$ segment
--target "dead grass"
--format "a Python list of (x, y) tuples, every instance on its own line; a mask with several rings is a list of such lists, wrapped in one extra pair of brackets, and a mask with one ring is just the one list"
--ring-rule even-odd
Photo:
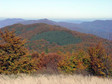
[(0, 84), (112, 84), (112, 79), (102, 78), (95, 77), (91, 76), (87, 76), (75, 75), (34, 75), (36, 76), (32, 75), (34, 76), (22, 74), (18, 76), (16, 75), (17, 76), (13, 75), (8, 76), (4, 75), (0, 75)]

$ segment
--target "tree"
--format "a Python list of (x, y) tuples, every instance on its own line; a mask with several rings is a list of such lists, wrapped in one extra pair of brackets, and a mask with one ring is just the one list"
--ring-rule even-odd
[(23, 40), (22, 39), (22, 38), (15, 35), (14, 31), (5, 30), (3, 33), (0, 29), (0, 36), (2, 40), (1, 39), (0, 46), (0, 73), (8, 74), (12, 74), (13, 72), (13, 74), (20, 73), (29, 73), (33, 71), (34, 70), (35, 70), (31, 62), (29, 61), (31, 61), (29, 57), (28, 58), (28, 54), (29, 54), (27, 49), (25, 47), (25, 42), (27, 41)]
[(102, 43), (100, 43), (94, 46), (89, 48), (88, 52), (90, 57), (90, 72), (94, 75), (103, 76), (107, 76), (108, 75), (108, 71), (106, 65), (106, 64), (108, 57), (106, 53), (105, 49), (102, 45)]
[(72, 73), (70, 74), (75, 73), (80, 73), (85, 74), (82, 72), (86, 72), (86, 70), (88, 66), (88, 61), (89, 59), (87, 53), (82, 50), (78, 51), (77, 53), (71, 52), (73, 53), (66, 52), (68, 53), (60, 54), (65, 58), (63, 60), (58, 63), (58, 67), (61, 72), (68, 73)]

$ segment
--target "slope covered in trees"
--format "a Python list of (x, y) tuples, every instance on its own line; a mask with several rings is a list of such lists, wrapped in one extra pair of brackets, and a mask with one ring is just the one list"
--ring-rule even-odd
[(56, 44), (60, 45), (64, 45), (71, 44), (80, 43), (81, 41), (81, 39), (73, 36), (72, 34), (62, 31), (47, 31), (49, 32), (44, 32), (36, 35), (29, 40), (33, 41), (31, 40), (37, 40), (44, 39), (50, 42), (51, 43), (55, 42)]
[(19, 23), (27, 25), (30, 24), (39, 23), (43, 23), (51, 25), (57, 25), (68, 28), (69, 29), (74, 30), (80, 32), (87, 33), (99, 36), (100, 37), (110, 40), (112, 40), (112, 31), (111, 33), (112, 27), (112, 20), (97, 20), (90, 22), (91, 21), (87, 22), (83, 22), (78, 24), (79, 23), (71, 22), (65, 22), (67, 21), (63, 22), (57, 22), (47, 19), (32, 20), (28, 20), (18, 19), (20, 18), (16, 19), (15, 18), (13, 19), (8, 19), (1, 21), (0, 22), (0, 29), (2, 27), (9, 26), (10, 25)]
[(105, 76), (112, 76), (112, 62), (111, 64), (112, 59), (112, 55), (107, 53), (102, 43), (97, 44), (92, 46), (87, 49), (87, 52), (81, 49), (76, 52), (62, 52), (58, 50), (58, 52), (55, 51), (55, 53), (43, 53), (45, 52), (39, 53), (38, 52), (32, 53), (27, 53), (29, 52), (25, 47), (25, 41), (21, 38), (15, 35), (14, 32), (15, 31), (11, 31), (5, 30), (4, 32), (0, 31), (0, 36), (2, 40), (1, 39), (0, 50), (0, 74), (10, 74), (27, 73), (41, 73), (46, 72), (47, 74), (50, 73), (62, 73), (75, 74), (73, 73), (88, 75)]
[(42, 23), (36, 23), (38, 24), (33, 24), (27, 25), (17, 24), (3, 28), (1, 29), (4, 30), (6, 28), (10, 30), (15, 30), (16, 34), (17, 35), (18, 35), (28, 40), (28, 42), (26, 46), (30, 49), (33, 50), (37, 50), (39, 52), (45, 51), (49, 52), (53, 52), (59, 50), (63, 51), (63, 52), (67, 51), (71, 51), (71, 52), (75, 50), (81, 49), (85, 49), (87, 47), (96, 43), (103, 42), (103, 46), (104, 44), (106, 48), (112, 48), (112, 46), (111, 41), (109, 41), (105, 39), (103, 39), (99, 37), (89, 34), (80, 33), (78, 32), (69, 30), (63, 27), (51, 25), (46, 24)]

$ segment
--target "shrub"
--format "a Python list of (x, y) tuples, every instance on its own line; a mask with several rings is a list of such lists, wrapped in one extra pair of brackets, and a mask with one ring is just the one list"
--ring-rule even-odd
[(62, 58), (61, 56), (55, 53), (51, 53), (45, 54), (46, 53), (41, 53), (38, 60), (39, 63), (38, 66), (40, 69), (46, 68), (46, 70), (50, 73), (58, 73), (58, 69), (57, 66), (59, 62)]

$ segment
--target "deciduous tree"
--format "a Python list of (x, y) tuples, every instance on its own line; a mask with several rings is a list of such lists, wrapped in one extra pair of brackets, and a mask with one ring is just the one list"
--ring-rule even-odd
[(31, 61), (29, 57), (27, 56), (29, 55), (28, 51), (25, 47), (25, 42), (27, 41), (23, 40), (22, 39), (22, 38), (15, 35), (14, 31), (5, 30), (4, 32), (0, 30), (0, 36), (2, 40), (0, 44), (0, 73), (8, 74), (12, 74), (13, 72), (13, 74), (20, 73), (29, 73), (33, 71), (34, 69), (34, 68), (31, 62), (29, 61)]

